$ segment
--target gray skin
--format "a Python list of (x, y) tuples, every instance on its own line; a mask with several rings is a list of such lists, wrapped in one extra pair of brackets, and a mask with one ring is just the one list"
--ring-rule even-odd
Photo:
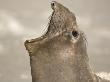
[(79, 30), (77, 26), (76, 19), (73, 13), (71, 12), (65, 7), (59, 3), (55, 1), (54, 0), (51, 4), (53, 11), (49, 24), (47, 32), (43, 35), (41, 37), (25, 41), (25, 46), (29, 53), (30, 59), (31, 70), (32, 78), (32, 82), (109, 82), (109, 81), (102, 79), (94, 74), (90, 68), (89, 63), (88, 54), (87, 56), (86, 42), (85, 37), (83, 32)]

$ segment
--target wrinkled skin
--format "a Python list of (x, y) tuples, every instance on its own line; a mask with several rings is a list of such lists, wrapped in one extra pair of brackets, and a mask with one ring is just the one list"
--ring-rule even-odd
[(32, 82), (109, 82), (105, 80), (103, 80), (97, 76), (93, 73), (92, 72), (89, 65), (89, 61), (86, 49), (86, 41), (83, 32), (81, 32), (78, 28), (76, 23), (76, 19), (73, 13), (71, 12), (65, 7), (59, 3), (54, 1), (51, 4), (53, 11), (49, 24), (47, 32), (45, 34), (38, 38), (30, 40), (26, 40), (25, 42), (25, 46), (29, 53), (30, 57), (30, 61), (32, 78)]

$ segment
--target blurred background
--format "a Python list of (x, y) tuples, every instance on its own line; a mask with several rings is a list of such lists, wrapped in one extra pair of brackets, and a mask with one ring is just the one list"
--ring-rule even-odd
[[(31, 82), (31, 74), (29, 56), (24, 46), (24, 42), (26, 39), (30, 39), (35, 38), (40, 36), (46, 31), (49, 20), (48, 19), (52, 12), (50, 5), (51, 0), (0, 0), (0, 82)], [(61, 3), (67, 7), (73, 12), (75, 13), (80, 30), (81, 29), (85, 32), (87, 39), (88, 43), (87, 48), (88, 46), (88, 54), (90, 58), (90, 62), (92, 70), (98, 74), (103, 76), (108, 78), (106, 79), (110, 79), (110, 0), (55, 0)]]

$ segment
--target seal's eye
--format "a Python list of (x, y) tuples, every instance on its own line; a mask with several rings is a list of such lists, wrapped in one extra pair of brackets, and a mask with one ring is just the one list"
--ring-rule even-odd
[(74, 30), (73, 32), (72, 30), (72, 35), (77, 38), (79, 34), (78, 32)]

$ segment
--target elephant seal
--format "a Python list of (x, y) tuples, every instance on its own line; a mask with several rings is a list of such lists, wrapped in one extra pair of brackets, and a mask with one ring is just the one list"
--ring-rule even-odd
[(102, 81), (102, 79), (93, 73), (89, 65), (89, 59), (87, 54), (86, 43), (85, 37), (83, 32), (79, 30), (77, 25), (75, 16), (69, 9), (65, 7), (61, 4), (55, 1), (52, 1), (51, 3), (51, 7), (53, 10), (47, 31), (45, 34), (38, 38), (33, 39), (25, 41), (25, 46), (27, 50), (29, 53), (30, 58), (30, 62), (32, 78), (32, 82), (106, 82), (104, 81), (106, 80)]

